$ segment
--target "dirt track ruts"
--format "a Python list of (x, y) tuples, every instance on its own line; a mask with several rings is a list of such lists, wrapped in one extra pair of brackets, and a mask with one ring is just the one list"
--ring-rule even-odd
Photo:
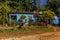
[[(21, 37), (17, 36), (18, 34), (15, 36), (14, 37), (2, 38), (0, 40), (60, 40), (60, 31), (56, 31), (56, 32), (45, 33), (41, 34), (37, 34), (24, 36), (19, 36)], [(14, 35), (15, 35), (15, 34), (14, 33)]]

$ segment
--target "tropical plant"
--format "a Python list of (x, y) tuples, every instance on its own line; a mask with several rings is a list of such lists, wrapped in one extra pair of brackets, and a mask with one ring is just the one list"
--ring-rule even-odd
[(26, 17), (25, 15), (21, 15), (20, 19), (24, 20)]
[(0, 16), (1, 16), (0, 20), (2, 20), (3, 25), (7, 19), (8, 16), (7, 15), (8, 12), (10, 12), (10, 10), (9, 6), (6, 5), (2, 3), (0, 3)]
[(57, 13), (57, 9), (60, 4), (60, 0), (48, 0), (48, 6), (50, 6), (50, 9)]
[(25, 10), (26, 11), (32, 11), (36, 10), (37, 6), (36, 8), (36, 2), (37, 4), (36, 0), (33, 1), (35, 2), (31, 2), (31, 0), (26, 0), (21, 3), (23, 3), (23, 7)]
[(47, 20), (48, 19), (54, 18), (52, 17), (56, 14), (52, 11), (50, 10), (46, 11), (43, 11), (43, 18)]
[(47, 23), (48, 25), (48, 20), (53, 18), (55, 14), (53, 11), (49, 10), (47, 11), (43, 11), (43, 18)]
[(19, 10), (24, 11), (33, 11), (37, 9), (37, 5), (36, 7), (37, 3), (37, 0), (34, 0), (33, 2), (30, 0), (4, 0), (0, 1), (0, 2), (5, 4), (9, 6), (11, 10), (11, 11), (15, 12)]

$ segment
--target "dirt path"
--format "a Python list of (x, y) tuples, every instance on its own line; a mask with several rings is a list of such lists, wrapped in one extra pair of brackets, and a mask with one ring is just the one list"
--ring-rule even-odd
[(54, 28), (54, 32), (44, 33), (43, 34), (37, 33), (27, 33), (29, 34), (25, 33), (6, 33), (8, 34), (4, 33), (2, 34), (1, 32), (0, 34), (0, 40), (60, 40), (60, 30), (59, 32), (60, 28), (60, 27), (57, 27), (50, 25), (49, 26)]
[(41, 40), (60, 40), (60, 30), (59, 32), (55, 32), (49, 33), (41, 34)]
[(48, 26), (53, 28), (55, 32), (56, 31), (60, 31), (60, 27), (59, 26), (49, 25)]
[(17, 36), (18, 34), (15, 36), (14, 37), (2, 38), (0, 40), (60, 40), (60, 31), (56, 32), (53, 32), (40, 34), (31, 35), (23, 36)]

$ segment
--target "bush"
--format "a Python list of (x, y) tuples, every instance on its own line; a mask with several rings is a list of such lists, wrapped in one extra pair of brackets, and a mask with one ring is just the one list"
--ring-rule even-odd
[(0, 28), (0, 32), (3, 32), (2, 28), (1, 30)]
[(4, 32), (9, 32), (9, 29), (4, 29), (3, 33)]

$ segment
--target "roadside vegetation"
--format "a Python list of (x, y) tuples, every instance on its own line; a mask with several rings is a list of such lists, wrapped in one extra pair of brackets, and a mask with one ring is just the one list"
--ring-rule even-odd
[[(37, 1), (36, 0), (34, 0), (34, 2), (31, 2), (30, 0), (24, 0), (23, 2), (22, 0), (3, 0), (4, 1), (0, 0), (0, 25), (2, 28), (0, 28), (0, 32), (51, 32), (51, 31), (54, 31), (54, 29), (51, 27), (48, 26), (49, 23), (48, 22), (49, 19), (52, 19), (56, 12), (57, 13), (57, 10), (56, 9), (58, 9), (59, 6), (60, 4), (60, 1), (58, 0), (56, 1), (54, 0), (53, 2), (52, 0), (48, 0), (48, 4), (43, 6), (38, 6), (38, 7), (36, 5), (37, 4)], [(43, 17), (42, 17), (43, 18), (42, 20), (37, 18), (36, 21), (34, 25), (37, 25), (37, 26), (32, 26), (30, 25), (30, 26), (23, 26), (20, 28), (20, 25), (19, 28), (15, 28), (15, 26), (18, 24), (17, 22), (9, 22), (8, 17), (7, 15), (9, 12), (17, 12), (17, 11), (28, 11), (28, 12), (33, 12), (36, 11), (36, 12), (39, 12), (42, 11), (43, 12)], [(21, 18), (22, 20), (26, 18), (23, 14)], [(13, 27), (11, 29), (8, 29), (8, 26), (10, 28), (10, 27)], [(5, 26), (7, 27), (4, 29)], [(33, 24), (30, 22), (30, 24)], [(42, 27), (41, 25), (43, 25)], [(55, 8), (57, 8), (55, 9)], [(22, 17), (24, 17), (22, 18)], [(38, 25), (40, 25), (38, 26)], [(33, 4), (34, 4), (34, 5)], [(42, 7), (43, 7), (43, 8)], [(59, 11), (59, 10), (58, 10)]]
[(27, 32), (35, 33), (40, 33), (49, 32), (53, 32), (55, 30), (51, 27), (45, 26), (21, 26), (23, 27), (19, 29), (17, 28), (16, 28), (12, 27), (14, 28), (9, 27), (5, 27), (4, 29), (4, 27), (0, 27), (0, 32), (5, 33), (6, 33), (9, 32), (7, 33), (12, 32), (22, 32), (20, 33), (25, 32), (29, 33)]

